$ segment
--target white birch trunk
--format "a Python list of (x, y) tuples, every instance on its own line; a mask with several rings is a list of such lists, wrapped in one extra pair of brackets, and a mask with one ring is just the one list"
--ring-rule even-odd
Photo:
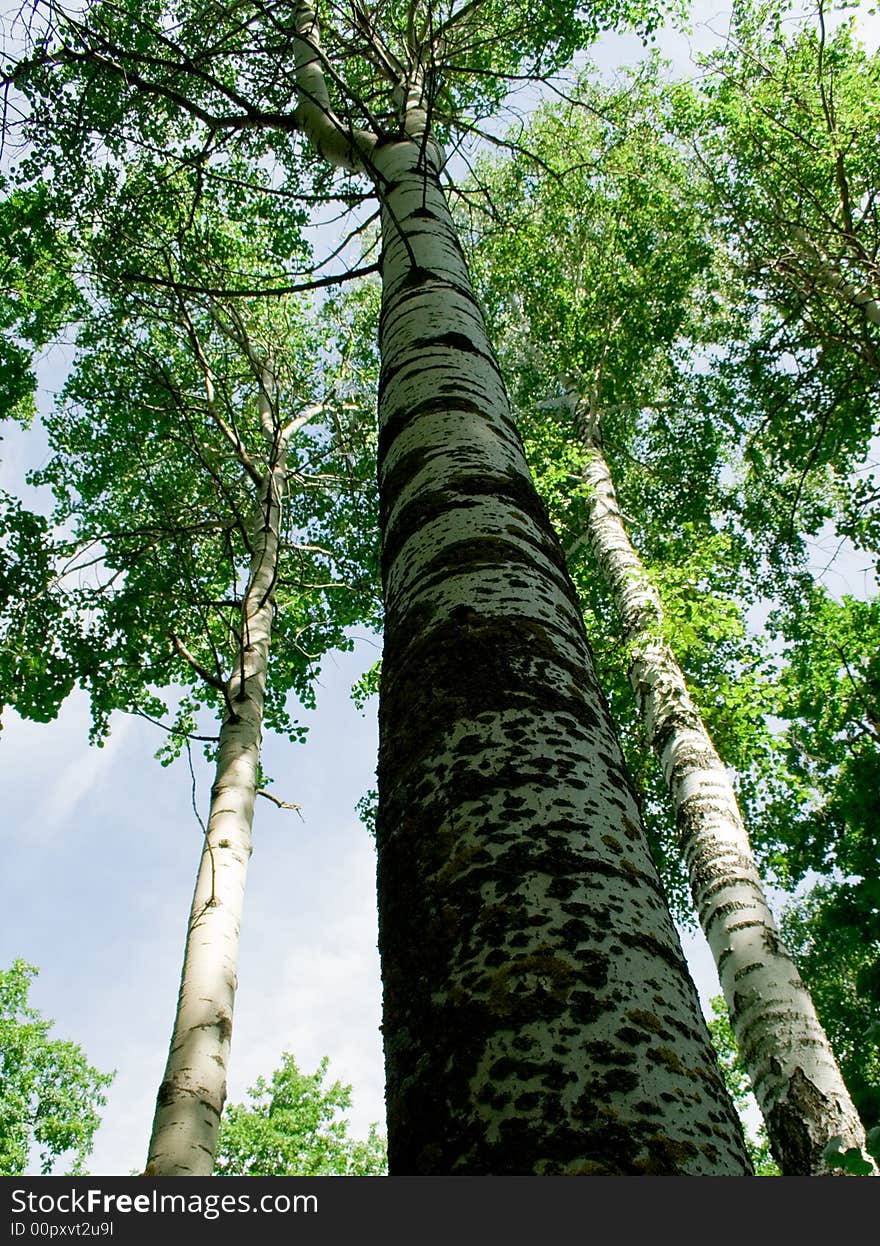
[(558, 542), (535, 491), (439, 181), (436, 146), (419, 135), (376, 146), (372, 157), (384, 204), (379, 463), (386, 623), (380, 715), (378, 870), (390, 1165), (391, 1174), (746, 1174), (749, 1170), (738, 1120), (722, 1084), (694, 990), (649, 852), (608, 710), (594, 677), (579, 606)]
[(791, 232), (809, 254), (806, 263), (807, 272), (812, 275), (817, 283), (845, 303), (861, 310), (869, 322), (875, 325), (880, 325), (880, 302), (875, 291), (867, 284), (860, 288), (846, 278), (841, 270), (840, 263), (832, 260), (817, 243), (813, 241), (805, 230), (795, 226)]
[(252, 849), (252, 824), (258, 779), (264, 698), (279, 551), (282, 502), (286, 489), (286, 446), (282, 443), (265, 478), (250, 537), (253, 552), (242, 612), (242, 638), (239, 658), (226, 686), (229, 709), (221, 728), (208, 824), (189, 918), (179, 996), (167, 1065), (158, 1095), (145, 1175), (204, 1176), (212, 1174), (218, 1127), (225, 1099), (237, 972), (239, 934), (247, 870)]
[(864, 1132), (810, 998), (782, 944), (769, 909), (730, 778), (687, 691), (684, 677), (662, 635), (662, 604), (626, 534), (596, 425), (586, 403), (573, 402), (578, 429), (589, 456), (584, 476), (589, 488), (587, 538), (620, 614), (630, 655), (629, 673), (648, 741), (658, 755), (672, 799), (696, 910), (713, 955), (736, 1038), (766, 1124), (774, 1155), (786, 1175), (810, 1175), (827, 1171), (821, 1152), (834, 1135), (843, 1138), (844, 1147), (864, 1146)]

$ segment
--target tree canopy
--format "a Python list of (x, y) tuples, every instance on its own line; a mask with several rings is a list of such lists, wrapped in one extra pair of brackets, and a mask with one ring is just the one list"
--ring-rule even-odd
[[(194, 739), (216, 749), (210, 715), (235, 718), (228, 682), (247, 643), (241, 616), (263, 483), (280, 464), (286, 480), (265, 703), (266, 726), (302, 739), (294, 702), (309, 708), (322, 655), (348, 645), (355, 622), (377, 629), (391, 608), (389, 639), (408, 654), (432, 616), (426, 604), (394, 622), (418, 561), (403, 519), (439, 534), (429, 474), (456, 452), (454, 419), (436, 444), (388, 457), (404, 423), (398, 391), (427, 425), (437, 394), (417, 391), (419, 350), (433, 355), (443, 401), (453, 392), (440, 368), (456, 350), (504, 377), (536, 486), (558, 533), (638, 796), (667, 901), (681, 922), (694, 921), (676, 851), (681, 833), (636, 716), (628, 676), (633, 647), (585, 534), (591, 496), (575, 394), (602, 444), (627, 529), (663, 609), (663, 632), (735, 787), (758, 860), (770, 884), (794, 894), (782, 925), (868, 1131), (880, 1125), (877, 1049), (880, 896), (875, 885), (880, 731), (877, 600), (829, 593), (809, 552), (824, 533), (877, 563), (877, 362), (880, 349), (879, 55), (862, 47), (853, 22), (832, 23), (826, 9), (795, 21), (785, 4), (736, 4), (729, 39), (685, 82), (652, 54), (612, 82), (583, 55), (598, 31), (629, 24), (649, 35), (663, 17), (655, 4), (562, 4), (192, 5), (34, 5), (22, 49), (6, 72), (8, 141), (22, 158), (3, 183), (2, 414), (23, 423), (34, 418), (33, 356), (65, 329), (73, 344), (71, 368), (54, 410), (42, 419), (50, 451), (30, 481), (52, 489), (55, 511), (39, 516), (8, 491), (0, 499), (0, 675), (19, 714), (47, 722), (75, 685), (89, 689), (98, 742), (119, 709), (164, 723), (167, 761)], [(414, 260), (436, 208), (403, 201), (405, 176), (442, 173), (493, 343), (486, 351), (426, 317), (405, 348), (394, 345), (403, 303), (425, 300), (426, 264)], [(270, 1083), (258, 1082), (251, 1108), (231, 1108), (221, 1137), (239, 1171), (321, 1164), (319, 1143), (298, 1159), (275, 1139), (273, 1117), (289, 1113), (317, 1138), (345, 1088), (322, 1089), (325, 1065), (307, 1079), (288, 1055)], [(383, 741), (405, 720), (410, 762), (428, 756), (427, 721), (446, 704), (442, 673), (421, 656), (433, 687), (417, 693), (393, 669), (383, 677)], [(402, 909), (408, 867), (382, 867), (427, 780), (384, 785), (380, 765), (380, 882)], [(521, 80), (543, 100), (511, 129), (497, 123)], [(372, 1134), (362, 1154), (328, 1123), (338, 1164), (377, 1163)], [(457, 557), (483, 565), (508, 537), (459, 543)], [(431, 877), (473, 881), (478, 870), (460, 850)], [(449, 636), (483, 654), (473, 614), (461, 614)], [(460, 262), (458, 241), (435, 248), (445, 275)], [(472, 480), (451, 511), (482, 506)], [(410, 145), (412, 170), (394, 165), (394, 144)], [(447, 301), (472, 299), (456, 277)], [(379, 368), (380, 434), (372, 420)], [(383, 941), (398, 916), (385, 905)], [(383, 310), (372, 277), (382, 269)]]

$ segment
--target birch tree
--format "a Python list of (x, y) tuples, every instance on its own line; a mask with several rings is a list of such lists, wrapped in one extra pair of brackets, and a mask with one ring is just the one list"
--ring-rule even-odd
[(787, 1175), (806, 1175), (827, 1170), (826, 1148), (832, 1139), (840, 1139), (843, 1149), (864, 1147), (864, 1131), (810, 997), (782, 941), (769, 906), (730, 778), (688, 690), (684, 676), (663, 634), (663, 612), (660, 599), (626, 534), (607, 462), (602, 453), (597, 416), (575, 399), (574, 419), (588, 456), (584, 476), (588, 491), (586, 538), (615, 599), (629, 651), (629, 675), (648, 739), (658, 755), (669, 788), (696, 909), (715, 961), (737, 1042), (767, 1124), (773, 1152)]
[(650, 853), (608, 710), (594, 675), (579, 606), (558, 542), (535, 490), (441, 184), (444, 138), (496, 108), (509, 73), (544, 74), (614, 12), (592, 13), (586, 27), (572, 7), (507, 4), (355, 8), (321, 30), (315, 12), (306, 4), (204, 13), (191, 10), (150, 26), (151, 15), (65, 17), (12, 76), (20, 88), (81, 76), (83, 113), (96, 106), (100, 81), (129, 126), (139, 126), (147, 105), (179, 110), (207, 136), (257, 130), (306, 135), (320, 158), (365, 181), (380, 204), (382, 236), (378, 469), (385, 617), (377, 835), (390, 1169), (394, 1173), (747, 1173), (749, 1168), (738, 1121), (726, 1095)]
[[(343, 440), (345, 367), (325, 349), (329, 314), (319, 331), (297, 300), (237, 307), (232, 300), (194, 300), (181, 290), (193, 251), (202, 246), (216, 260), (224, 248), (237, 277), (266, 260), (253, 218), (242, 227), (202, 197), (183, 256), (169, 242), (193, 204), (192, 178), (164, 179), (162, 203), (145, 222), (141, 201), (155, 186), (143, 170), (131, 171), (121, 199), (91, 242), (91, 311), (78, 332), (75, 363), (57, 411), (45, 422), (53, 455), (34, 480), (52, 485), (58, 501), (54, 522), (72, 526), (70, 557), (62, 569), (70, 613), (79, 620), (81, 641), (66, 659), (90, 691), (98, 739), (116, 708), (167, 721), (166, 759), (205, 739), (216, 768), (187, 932), (182, 978), (168, 1060), (158, 1098), (146, 1171), (158, 1175), (210, 1175), (226, 1084), (236, 982), (237, 949), (256, 797), (296, 807), (267, 791), (259, 760), (263, 721), (296, 740), (304, 736), (285, 703), (291, 692), (311, 706), (314, 673), (325, 649), (348, 646), (344, 628), (357, 618), (375, 618), (371, 571), (371, 525), (355, 519), (361, 486), (343, 455), (369, 434), (364, 429)], [(141, 284), (119, 285), (107, 274), (122, 247), (128, 263), (141, 259)], [(182, 683), (185, 690), (170, 721), (160, 688)], [(219, 734), (201, 735), (202, 710), (210, 708), (220, 717)], [(163, 287), (151, 293), (149, 278), (164, 273)]]
[[(713, 297), (710, 240), (701, 233), (687, 164), (664, 136), (656, 81), (648, 78), (605, 94), (590, 83), (566, 105), (549, 109), (521, 140), (544, 167), (482, 167), (480, 176), (502, 225), (481, 235), (487, 292), (501, 301), (500, 318), (509, 317), (504, 298), (516, 306), (517, 331), (510, 353), (538, 374), (536, 384), (550, 394), (538, 419), (553, 422), (553, 373), (560, 377), (559, 404), (569, 409), (555, 436), (577, 440), (572, 456), (580, 503), (568, 509), (575, 544), (588, 546), (620, 619), (628, 674), (648, 745), (654, 748), (667, 786), (696, 911), (713, 954), (735, 1034), (765, 1119), (775, 1156), (786, 1174), (828, 1172), (826, 1145), (841, 1138), (845, 1149), (864, 1147), (864, 1131), (808, 993), (779, 937), (730, 779), (670, 645), (660, 596), (629, 536), (605, 452), (601, 427), (605, 410), (613, 411), (619, 453), (638, 443), (640, 426), (659, 420), (665, 381), (710, 334), (705, 304)], [(703, 502), (680, 501), (678, 509), (698, 513)], [(646, 187), (640, 170), (649, 157), (653, 176)], [(694, 330), (687, 348), (680, 340)]]
[[(391, 1172), (699, 1171), (705, 1163), (690, 1127), (662, 1143), (638, 1121), (651, 1056), (656, 977), (676, 942), (638, 826), (638, 815), (603, 699), (595, 683), (575, 596), (555, 537), (534, 491), (439, 180), (442, 157), (431, 134), (426, 54), (410, 37), (397, 139), (379, 144), (369, 132), (339, 134), (319, 70), (317, 28), (303, 26), (301, 88), (322, 105), (304, 121), (318, 149), (367, 168), (384, 183), (379, 466), (386, 618), (380, 713), (378, 850)], [(610, 1111), (588, 1107), (600, 1087), (637, 1158), (610, 1155)], [(629, 921), (646, 922), (651, 911), (658, 944), (627, 953)], [(617, 914), (615, 953), (609, 957), (595, 919), (600, 911)], [(626, 1046), (648, 1043), (639, 1077)], [(723, 1160), (714, 1142), (711, 1163), (739, 1165), (730, 1142)], [(660, 1029), (678, 1028), (668, 1012)], [(584, 1048), (597, 1062), (584, 1069)]]
[[(733, 236), (729, 255), (734, 266), (763, 291), (752, 334), (740, 354), (754, 381), (748, 462), (753, 523), (772, 519), (782, 542), (823, 518), (841, 546), (854, 547), (876, 569), (877, 294), (878, 288), (877, 148), (878, 56), (860, 42), (861, 9), (844, 20), (823, 6), (795, 23), (781, 7), (740, 4), (730, 46), (710, 58), (700, 93), (698, 131), (684, 129), (700, 157), (710, 189), (708, 203)], [(869, 965), (877, 956), (872, 833), (876, 759), (871, 672), (874, 601), (834, 600), (809, 577), (785, 575), (774, 591), (782, 602), (768, 622), (787, 658), (773, 712), (784, 721), (782, 765), (765, 774), (766, 798), (754, 801), (750, 822), (769, 849), (784, 885), (801, 884), (809, 870), (823, 877), (812, 897), (790, 907), (783, 922), (867, 1128), (876, 1130), (878, 1111)], [(870, 572), (855, 594), (871, 595)]]

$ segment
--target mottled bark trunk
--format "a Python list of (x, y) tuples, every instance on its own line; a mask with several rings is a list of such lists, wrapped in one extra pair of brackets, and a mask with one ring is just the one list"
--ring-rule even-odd
[(200, 1176), (212, 1174), (218, 1126), (226, 1096), (226, 1079), (237, 978), (238, 944), (258, 779), (264, 698), (279, 547), (281, 505), (286, 485), (283, 447), (266, 479), (250, 536), (253, 553), (243, 608), (240, 656), (226, 686), (229, 709), (221, 728), (208, 824), (189, 918), (179, 997), (167, 1065), (158, 1094), (146, 1174), (162, 1176)]
[(720, 1079), (699, 1006), (646, 844), (616, 736), (595, 678), (578, 602), (561, 551), (534, 487), (439, 182), (434, 144), (415, 140), (377, 146), (372, 156), (383, 198), (383, 288), (379, 463), (386, 623), (380, 714), (378, 870), (390, 1167), (392, 1174), (746, 1174), (749, 1170), (738, 1120)]
[(864, 1133), (807, 990), (782, 945), (766, 899), (730, 778), (688, 693), (684, 677), (662, 635), (662, 606), (625, 529), (594, 419), (586, 404), (574, 403), (580, 435), (590, 455), (584, 473), (589, 489), (587, 538), (620, 614), (630, 654), (630, 676), (648, 741), (657, 754), (671, 794), (696, 910), (713, 954), (736, 1038), (767, 1126), (774, 1155), (786, 1175), (810, 1175), (827, 1171), (821, 1152), (832, 1137), (840, 1135), (846, 1146), (864, 1146)]

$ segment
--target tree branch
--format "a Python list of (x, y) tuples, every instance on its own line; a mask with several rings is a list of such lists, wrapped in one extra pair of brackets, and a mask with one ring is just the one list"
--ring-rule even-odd
[(226, 696), (226, 685), (224, 680), (207, 670), (194, 656), (188, 649), (184, 643), (176, 634), (172, 633), (171, 638), (177, 652), (207, 684)]
[(339, 275), (331, 276), (293, 285), (264, 288), (231, 289), (220, 287), (202, 286), (127, 270), (121, 271), (120, 277), (133, 282), (199, 295), (221, 299), (281, 296), (305, 292), (339, 284), (379, 272), (380, 268), (378, 262)]
[(302, 819), (301, 808), (298, 804), (289, 803), (281, 800), (273, 794), (265, 789), (260, 788), (256, 790), (256, 795), (264, 797), (281, 809), (297, 811)]

